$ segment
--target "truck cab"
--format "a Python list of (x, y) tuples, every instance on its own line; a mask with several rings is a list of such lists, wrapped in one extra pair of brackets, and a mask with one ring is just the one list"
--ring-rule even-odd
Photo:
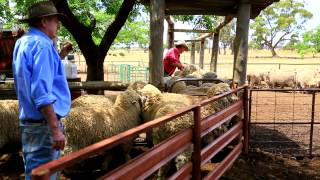
[(4, 82), (7, 78), (11, 78), (13, 77), (12, 68), (13, 52), (15, 43), (17, 39), (23, 35), (23, 30), (14, 31), (9, 29), (2, 29), (0, 32), (0, 82)]

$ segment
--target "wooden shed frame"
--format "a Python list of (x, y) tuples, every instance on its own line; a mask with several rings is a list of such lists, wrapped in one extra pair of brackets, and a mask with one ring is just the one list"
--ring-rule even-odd
[[(150, 5), (150, 40), (149, 63), (150, 70), (149, 77), (149, 82), (162, 90), (164, 86), (163, 77), (163, 67), (162, 63), (163, 53), (163, 31), (164, 27), (163, 23), (166, 15), (212, 15), (225, 16), (227, 20), (229, 17), (237, 17), (236, 31), (236, 35), (234, 43), (234, 56), (233, 81), (233, 85), (241, 85), (245, 84), (246, 80), (247, 66), (248, 48), (249, 20), (255, 18), (264, 9), (273, 3), (280, 0), (144, 0), (143, 2)], [(212, 63), (212, 69), (216, 68), (216, 64)], [(217, 58), (215, 54), (213, 58)], [(170, 22), (169, 27), (170, 29)]]

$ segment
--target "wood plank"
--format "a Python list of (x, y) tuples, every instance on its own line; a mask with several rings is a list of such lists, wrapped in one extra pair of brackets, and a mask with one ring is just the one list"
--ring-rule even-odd
[(116, 82), (106, 81), (89, 81), (87, 82), (68, 82), (69, 88), (71, 90), (120, 90), (120, 91), (124, 90), (128, 87), (129, 83)]
[(204, 178), (202, 179), (207, 180), (217, 180), (222, 176), (225, 171), (229, 169), (234, 162), (239, 156), (241, 153), (242, 143), (239, 143), (229, 154), (217, 167)]
[(225, 133), (212, 142), (203, 149), (202, 148), (201, 155), (201, 163), (202, 165), (206, 163), (224, 148), (234, 139), (239, 135), (243, 126), (243, 124), (242, 122), (238, 122), (238, 123)]
[(99, 179), (128, 179), (129, 176), (131, 180), (132, 179), (144, 179), (146, 178), (174, 157), (183, 151), (184, 148), (191, 143), (192, 137), (192, 130), (193, 129), (189, 128), (175, 136), (160, 144), (149, 150), (133, 160), (107, 174)]
[(190, 29), (175, 29), (172, 31), (177, 32), (183, 32), (198, 33), (208, 33), (213, 32), (215, 31), (209, 30), (204, 30)]
[(209, 116), (201, 121), (201, 133), (202, 131), (201, 137), (205, 136), (207, 134), (213, 130), (217, 128), (229, 120), (240, 112), (242, 112), (241, 111), (243, 107), (243, 102), (241, 101), (237, 101), (237, 102), (217, 113)]

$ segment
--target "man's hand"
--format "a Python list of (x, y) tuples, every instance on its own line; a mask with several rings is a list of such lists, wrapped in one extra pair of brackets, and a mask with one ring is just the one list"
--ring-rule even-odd
[(60, 130), (58, 121), (57, 116), (54, 111), (52, 103), (47, 105), (43, 106), (40, 110), (43, 115), (47, 121), (49, 125), (51, 130), (51, 134), (53, 139), (53, 142), (52, 147), (57, 150), (63, 150), (65, 146), (65, 137), (62, 131)]
[(53, 148), (57, 150), (63, 150), (65, 146), (65, 137), (64, 135), (59, 128), (56, 128), (52, 129), (53, 144)]
[(70, 42), (67, 42), (63, 43), (61, 50), (59, 54), (61, 59), (64, 59), (67, 55), (69, 53), (73, 50), (73, 47), (71, 43)]

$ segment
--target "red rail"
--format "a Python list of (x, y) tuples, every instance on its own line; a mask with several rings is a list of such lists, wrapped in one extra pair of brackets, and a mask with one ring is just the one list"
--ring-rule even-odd
[[(198, 179), (218, 179), (233, 163), (242, 152), (248, 152), (248, 101), (248, 86), (242, 86), (227, 93), (213, 97), (198, 104), (179, 111), (151, 121), (107, 139), (94, 144), (56, 160), (52, 161), (37, 168), (32, 170), (32, 179), (49, 179), (50, 175), (73, 165), (93, 155), (111, 148), (124, 142), (134, 137), (140, 133), (145, 132), (164, 123), (189, 112), (193, 112), (194, 118), (194, 127), (183, 130), (176, 135), (169, 138), (135, 158), (103, 176), (99, 179), (144, 179), (149, 176), (162, 166), (184, 150), (193, 143), (193, 153), (192, 160), (184, 166), (168, 179), (183, 179), (187, 178)], [(202, 119), (201, 118), (201, 107), (229, 95), (233, 93), (237, 93), (243, 91), (241, 100), (234, 103), (230, 106), (219, 112)], [(201, 166), (217, 154), (221, 150), (227, 146), (232, 140), (237, 139), (240, 135), (244, 136), (234, 148), (215, 169), (205, 177), (201, 177)], [(225, 133), (209, 144), (205, 148), (201, 149), (201, 137), (202, 137), (233, 117), (240, 113), (241, 111), (243, 116), (242, 120), (236, 124)]]

